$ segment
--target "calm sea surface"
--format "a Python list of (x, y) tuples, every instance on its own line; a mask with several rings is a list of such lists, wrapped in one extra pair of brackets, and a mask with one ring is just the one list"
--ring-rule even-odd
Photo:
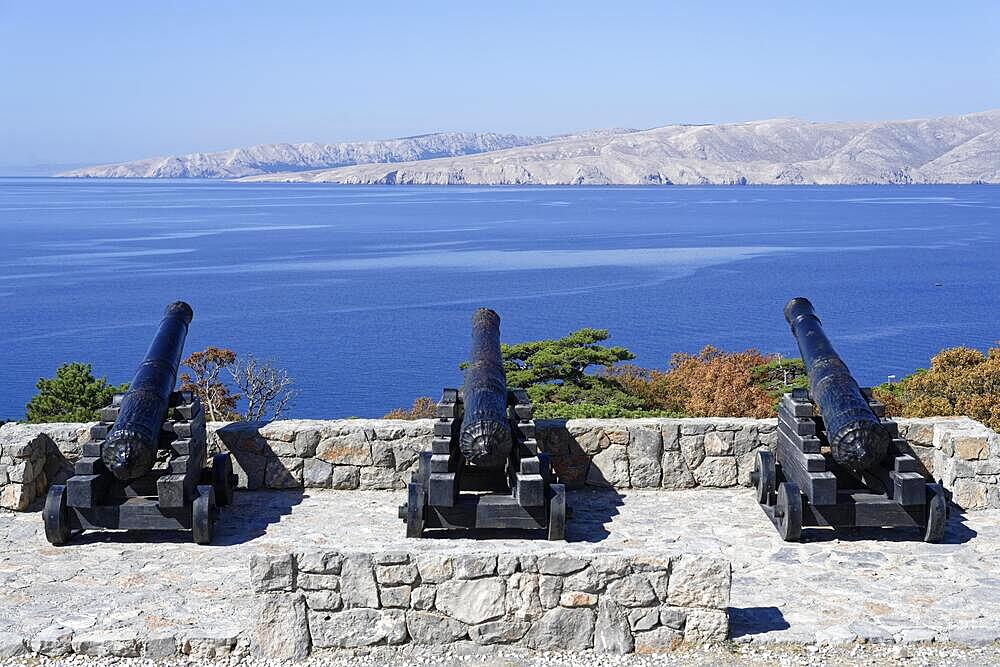
[(85, 361), (114, 382), (129, 381), (168, 302), (184, 298), (196, 311), (186, 351), (217, 344), (287, 366), (301, 392), (291, 413), (298, 417), (375, 416), (462, 381), (457, 366), (467, 351), (470, 314), (479, 305), (498, 310), (505, 342), (558, 337), (584, 325), (610, 329), (612, 343), (629, 347), (642, 365), (664, 367), (672, 351), (697, 352), (704, 344), (793, 355), (796, 347), (781, 314), (786, 299), (801, 294), (812, 299), (839, 351), (862, 383), (875, 383), (924, 365), (943, 346), (985, 347), (1000, 337), (1000, 187), (575, 187), (571, 188), (375, 187), (37, 179), (0, 179), (0, 299), (0, 418), (20, 417), (36, 381), (67, 361)]

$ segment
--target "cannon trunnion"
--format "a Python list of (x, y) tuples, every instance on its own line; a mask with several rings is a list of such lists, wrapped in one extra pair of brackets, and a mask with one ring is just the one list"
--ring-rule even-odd
[(472, 351), (463, 389), (446, 388), (438, 404), (431, 450), (420, 453), (418, 466), (407, 488), (407, 500), (399, 509), (399, 517), (406, 523), (406, 537), (422, 537), (425, 529), (490, 529), (545, 530), (549, 540), (564, 540), (567, 508), (565, 486), (557, 481), (547, 454), (538, 451), (530, 400), (524, 390), (507, 389), (499, 343), (499, 318), (493, 310), (479, 309), (474, 316)]
[(890, 528), (919, 527), (926, 542), (939, 542), (943, 537), (947, 515), (947, 500), (941, 485), (927, 482), (894, 421), (885, 417), (884, 405), (873, 399), (870, 390), (861, 389), (827, 339), (808, 299), (798, 298), (789, 302), (784, 313), (799, 344), (811, 390), (797, 389), (783, 396), (779, 404), (776, 451), (758, 450), (751, 478), (760, 504), (785, 541), (799, 541), (803, 526), (851, 528), (859, 527)]
[(73, 531), (112, 529), (145, 530), (191, 530), (195, 543), (210, 544), (219, 507), (231, 504), (235, 482), (230, 453), (216, 454), (207, 468), (207, 437), (204, 412), (196, 395), (173, 390), (192, 311), (186, 303), (178, 302), (168, 306), (157, 333), (127, 392), (115, 396), (111, 405), (101, 410), (99, 423), (91, 428), (90, 437), (66, 484), (50, 487), (43, 512), (46, 537), (51, 544), (62, 545), (69, 541)]

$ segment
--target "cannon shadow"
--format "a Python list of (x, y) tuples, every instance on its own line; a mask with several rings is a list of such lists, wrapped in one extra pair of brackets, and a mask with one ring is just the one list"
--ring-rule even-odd
[(728, 611), (730, 627), (730, 640), (745, 636), (763, 634), (768, 632), (786, 630), (790, 628), (790, 624), (786, 621), (780, 609), (772, 606), (764, 607), (730, 607)]

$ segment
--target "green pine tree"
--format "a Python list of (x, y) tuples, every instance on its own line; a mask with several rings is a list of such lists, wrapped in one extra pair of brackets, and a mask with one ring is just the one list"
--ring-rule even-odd
[(501, 349), (505, 363), (507, 386), (526, 389), (535, 407), (535, 415), (540, 418), (592, 416), (610, 417), (635, 416), (643, 413), (644, 406), (641, 399), (627, 393), (612, 379), (603, 374), (586, 372), (591, 368), (609, 370), (615, 363), (634, 359), (634, 355), (624, 347), (606, 347), (599, 344), (609, 337), (608, 330), (583, 328), (559, 339), (534, 341), (513, 345), (502, 345)]
[(104, 377), (96, 379), (92, 376), (90, 364), (78, 363), (62, 364), (57, 370), (54, 378), (40, 378), (36, 384), (38, 392), (26, 405), (26, 420), (31, 423), (74, 422), (85, 422), (97, 419), (99, 409), (110, 404), (114, 393), (124, 392), (129, 385), (123, 384), (118, 386), (110, 385)]

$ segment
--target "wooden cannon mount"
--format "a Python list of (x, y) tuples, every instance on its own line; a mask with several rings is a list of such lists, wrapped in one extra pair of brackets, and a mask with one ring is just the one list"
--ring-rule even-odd
[(437, 417), (431, 451), (420, 452), (419, 466), (407, 488), (407, 500), (399, 509), (399, 516), (406, 524), (406, 537), (421, 537), (425, 528), (459, 529), (463, 528), (547, 530), (548, 540), (564, 540), (567, 513), (565, 485), (557, 483), (547, 454), (538, 451), (530, 400), (524, 390), (514, 389), (507, 391), (508, 417), (514, 442), (506, 466), (487, 468), (467, 464), (458, 447), (463, 415), (463, 396), (458, 389), (446, 388), (436, 410)]
[(43, 511), (46, 538), (54, 545), (64, 545), (69, 541), (72, 531), (112, 529), (141, 530), (191, 530), (194, 543), (207, 544), (211, 542), (218, 508), (231, 504), (236, 481), (229, 453), (215, 454), (210, 467), (206, 467), (207, 438), (204, 414), (199, 400), (189, 392), (175, 392), (170, 395), (167, 417), (161, 429), (156, 464), (151, 472), (129, 482), (119, 481), (106, 467), (101, 457), (102, 446), (117, 418), (122, 395), (115, 395), (112, 405), (101, 410), (99, 423), (91, 428), (90, 441), (83, 446), (82, 457), (74, 465), (74, 475), (64, 484), (50, 487)]
[(861, 390), (871, 409), (893, 436), (892, 444), (882, 463), (860, 474), (835, 462), (830, 454), (823, 419), (806, 389), (795, 389), (780, 400), (776, 451), (758, 450), (751, 479), (756, 488), (757, 500), (784, 540), (798, 541), (804, 526), (826, 526), (838, 528), (871, 527), (893, 528), (914, 527), (922, 529), (924, 542), (939, 542), (943, 537), (947, 515), (947, 499), (941, 485), (926, 482), (914, 457), (906, 453), (906, 441), (900, 437), (897, 424), (885, 416), (884, 406), (872, 398), (869, 389)]

